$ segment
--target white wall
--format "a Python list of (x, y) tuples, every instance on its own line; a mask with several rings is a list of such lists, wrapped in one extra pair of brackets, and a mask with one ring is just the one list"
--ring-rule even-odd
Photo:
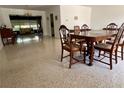
[(31, 16), (42, 16), (42, 21), (43, 27), (44, 35), (48, 35), (46, 25), (46, 16), (45, 11), (41, 11), (31, 10), (17, 9), (1, 8), (0, 7), (1, 12), (0, 10), (1, 17), (3, 20), (2, 19), (2, 24), (8, 25), (6, 26), (11, 28), (12, 27), (11, 24), (9, 17), (10, 14), (17, 15), (23, 15), (28, 12), (29, 12), (33, 15)]
[[(74, 24), (75, 25), (83, 26), (81, 25), (86, 24), (90, 26), (91, 16), (91, 8), (90, 7), (82, 6), (67, 5), (64, 5), (60, 6), (61, 21), (61, 25), (62, 24), (66, 25), (69, 29), (73, 29), (74, 28)], [(78, 16), (78, 20), (76, 20), (75, 21), (74, 16)]]
[(92, 6), (91, 22), (91, 27), (94, 29), (101, 29), (105, 27), (106, 27), (106, 25), (112, 22), (116, 23), (119, 27), (124, 21), (124, 6), (108, 5), (110, 6), (105, 5), (107, 6), (103, 5), (104, 6), (99, 5), (101, 6)]
[(2, 25), (2, 13), (0, 8), (0, 25)]
[[(45, 10), (46, 12), (47, 26), (48, 35), (51, 36), (51, 32), (50, 19), (50, 14), (53, 13), (54, 19), (54, 25), (55, 37), (58, 38), (59, 37), (59, 33), (58, 33), (60, 25), (60, 6), (58, 5), (54, 6), (52, 6), (48, 8)], [(56, 20), (55, 21), (55, 17), (56, 15), (58, 19)]]

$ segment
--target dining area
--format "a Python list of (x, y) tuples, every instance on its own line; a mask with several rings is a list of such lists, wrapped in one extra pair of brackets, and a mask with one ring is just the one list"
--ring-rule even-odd
[[(101, 62), (99, 63), (104, 63), (104, 64), (109, 66), (107, 67), (111, 70), (114, 69), (113, 66), (113, 64), (115, 64), (119, 63), (119, 60), (122, 60), (123, 63), (124, 52), (123, 47), (124, 49), (124, 23), (122, 23), (120, 27), (115, 23), (110, 23), (105, 27), (100, 30), (94, 30), (90, 28), (89, 27), (87, 24), (85, 24), (80, 27), (79, 25), (75, 25), (74, 28), (75, 29), (68, 29), (68, 27), (64, 25), (61, 25), (59, 29), (60, 38), (61, 42), (61, 63), (63, 60), (63, 58), (69, 57), (69, 68), (72, 68), (72, 65), (78, 62), (83, 63), (81, 64), (86, 64), (86, 66), (88, 66), (93, 67), (94, 63), (94, 61)], [(68, 52), (68, 55), (64, 55), (64, 51)], [(109, 60), (104, 60), (106, 58)], [(80, 60), (79, 58), (80, 56)], [(95, 57), (96, 56), (98, 57)]]
[[(57, 6), (55, 5), (51, 6), (47, 5), (48, 6), (39, 6), (39, 8), (45, 7), (45, 10), (35, 11), (31, 11), (32, 16), (42, 16), (42, 20), (43, 28), (44, 33), (42, 38), (38, 38), (37, 34), (33, 35), (28, 35), (20, 37), (20, 36), (16, 38), (16, 33), (13, 34), (11, 29), (7, 30), (3, 29), (0, 34), (1, 34), (0, 48), (2, 44), (2, 46), (0, 53), (0, 62), (1, 66), (0, 71), (0, 81), (2, 81), (0, 87), (5, 88), (9, 87), (10, 88), (16, 87), (18, 88), (22, 87), (25, 88), (29, 87), (34, 88), (90, 88), (110, 88), (114, 87), (120, 88), (124, 87), (124, 48), (124, 25), (123, 21), (124, 17), (124, 6), (114, 6), (110, 5), (106, 6), (101, 5), (97, 6), (98, 5), (92, 6), (88, 5), (61, 5)], [(16, 9), (9, 9), (1, 8), (1, 14), (3, 21), (7, 28), (12, 28), (8, 18), (10, 14), (14, 14), (21, 15), (21, 11), (26, 11), (26, 9), (18, 9), (13, 5)], [(51, 30), (52, 30), (50, 22), (50, 13), (53, 13), (55, 37), (52, 37)], [(3, 34), (7, 32), (7, 37)], [(34, 7), (31, 4), (30, 7)], [(3, 44), (5, 42), (5, 47)]]

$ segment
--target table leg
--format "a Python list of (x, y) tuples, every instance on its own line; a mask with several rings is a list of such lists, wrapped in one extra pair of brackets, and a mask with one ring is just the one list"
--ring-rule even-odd
[(90, 50), (90, 54), (89, 58), (90, 62), (89, 62), (88, 66), (92, 66), (93, 64), (94, 51), (94, 45), (92, 41), (91, 43)]
[(86, 55), (87, 57), (89, 55), (90, 47), (90, 42), (86, 42), (87, 46)]

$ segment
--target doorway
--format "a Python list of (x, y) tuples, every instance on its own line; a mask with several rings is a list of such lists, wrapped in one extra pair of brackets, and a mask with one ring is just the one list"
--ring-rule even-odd
[(50, 20), (51, 32), (51, 36), (54, 37), (55, 37), (54, 28), (54, 17), (52, 13), (50, 15)]
[(42, 19), (42, 16), (29, 16), (15, 15), (10, 15), (10, 17), (9, 15), (12, 26), (13, 31), (18, 33), (20, 35), (29, 34), (33, 34), (37, 33), (38, 34), (42, 33), (43, 35), (42, 23), (41, 25), (42, 21), (41, 23)]
[(31, 42), (36, 41), (36, 42), (43, 37), (43, 33), (42, 22), (42, 16), (32, 16), (18, 15), (11, 15), (9, 16), (12, 26), (12, 30), (15, 34), (17, 38), (17, 41), (15, 42), (20, 43), (27, 43)]

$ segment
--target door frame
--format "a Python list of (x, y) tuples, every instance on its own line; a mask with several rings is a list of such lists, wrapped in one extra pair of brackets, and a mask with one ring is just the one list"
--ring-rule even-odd
[(52, 13), (50, 13), (50, 22), (51, 34), (52, 37), (55, 37), (55, 33), (54, 26), (54, 14)]

